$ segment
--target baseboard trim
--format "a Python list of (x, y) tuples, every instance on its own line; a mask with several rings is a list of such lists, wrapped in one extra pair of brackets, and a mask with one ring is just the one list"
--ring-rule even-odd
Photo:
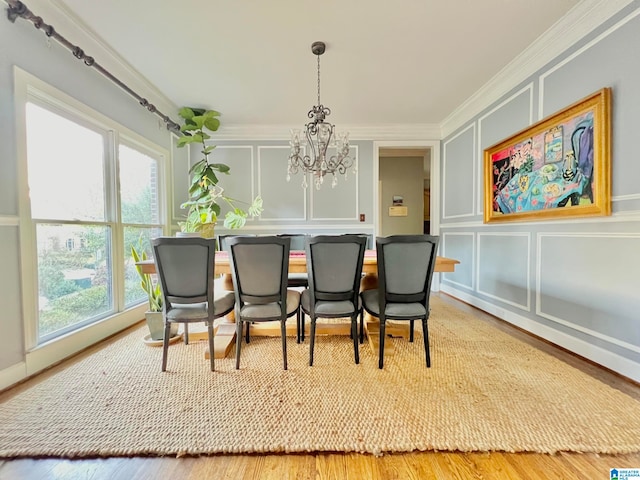
[(635, 382), (640, 382), (640, 364), (614, 353), (593, 345), (513, 312), (509, 311), (445, 284), (441, 284), (440, 289), (441, 291), (480, 309), (496, 317), (589, 360), (615, 372)]

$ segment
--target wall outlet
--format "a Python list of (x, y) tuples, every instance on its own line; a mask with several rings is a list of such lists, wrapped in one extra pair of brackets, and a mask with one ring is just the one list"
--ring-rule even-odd
[(360, 214), (359, 217), (360, 222), (364, 222), (365, 220), (365, 214)]

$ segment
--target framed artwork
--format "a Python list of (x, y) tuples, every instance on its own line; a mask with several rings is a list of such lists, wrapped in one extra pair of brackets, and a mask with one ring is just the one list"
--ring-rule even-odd
[(544, 220), (562, 217), (602, 216), (611, 214), (610, 106), (611, 100), (611, 88), (604, 88), (595, 93), (517, 133), (484, 151), (484, 223), (535, 220)]
[(393, 195), (392, 200), (393, 207), (394, 206), (402, 206), (403, 204), (403, 196), (395, 195)]

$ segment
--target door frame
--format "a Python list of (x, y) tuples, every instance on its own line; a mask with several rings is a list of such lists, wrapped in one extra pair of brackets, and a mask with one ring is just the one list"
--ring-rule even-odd
[[(380, 235), (382, 210), (381, 207), (379, 170), (380, 160), (380, 148), (410, 149), (421, 148), (430, 150), (430, 201), (430, 233), (433, 235), (439, 235), (440, 231), (440, 195), (441, 185), (440, 162), (440, 140), (415, 140), (385, 141), (373, 141), (373, 177), (374, 237)], [(439, 275), (434, 275), (432, 285), (433, 291), (439, 291)]]

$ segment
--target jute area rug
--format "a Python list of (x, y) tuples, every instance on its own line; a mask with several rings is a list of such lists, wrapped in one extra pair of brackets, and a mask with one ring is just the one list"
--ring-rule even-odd
[(308, 367), (309, 340), (299, 345), (289, 337), (289, 371), (283, 371), (279, 337), (255, 337), (243, 350), (241, 369), (236, 372), (233, 357), (216, 361), (216, 372), (211, 372), (203, 354), (207, 342), (170, 345), (167, 372), (161, 373), (161, 349), (143, 344), (144, 326), (89, 357), (0, 404), (0, 457), (33, 456), (73, 457), (143, 455), (191, 455), (221, 453), (337, 451), (380, 453), (434, 450), (455, 451), (559, 452), (627, 453), (640, 451), (640, 402), (541, 352), (435, 298), (430, 321), (433, 367), (426, 369), (421, 334), (413, 344), (403, 339), (393, 339), (394, 353), (386, 358), (384, 371), (377, 368), (377, 357), (366, 344), (361, 347), (361, 365), (354, 365), (352, 343), (348, 337), (317, 337), (314, 367)]

